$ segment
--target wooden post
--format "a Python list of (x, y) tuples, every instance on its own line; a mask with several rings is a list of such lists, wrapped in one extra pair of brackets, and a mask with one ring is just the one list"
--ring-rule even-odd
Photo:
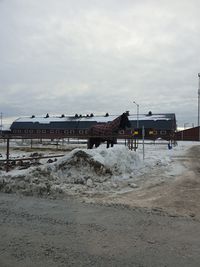
[(134, 151), (136, 151), (137, 147), (137, 142), (135, 138), (134, 140)]
[(143, 145), (143, 161), (145, 157), (144, 143), (145, 135), (145, 129), (143, 125), (142, 129), (142, 133)]
[(6, 159), (6, 172), (10, 171), (9, 170), (9, 138), (7, 138), (7, 146)]

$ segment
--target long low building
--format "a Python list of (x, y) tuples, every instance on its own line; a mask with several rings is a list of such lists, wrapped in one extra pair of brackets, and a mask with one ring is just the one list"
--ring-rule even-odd
[[(94, 116), (93, 114), (85, 116), (77, 116), (79, 115), (71, 116), (50, 116), (48, 115), (40, 117), (33, 116), (27, 117), (23, 117), (19, 118), (12, 123), (10, 129), (10, 134), (12, 137), (33, 138), (55, 139), (56, 138), (87, 138), (88, 136), (90, 127), (98, 123), (106, 123), (112, 121), (120, 115), (116, 115)], [(130, 114), (128, 117), (131, 124), (131, 128), (126, 131), (122, 130), (118, 132), (117, 138), (132, 138), (130, 137), (138, 138), (142, 138), (142, 129), (144, 126), (145, 132), (145, 138), (152, 139), (163, 138), (161, 139), (169, 140), (173, 139), (176, 129), (176, 118), (174, 113), (162, 114), (153, 114), (150, 112), (147, 114)]]

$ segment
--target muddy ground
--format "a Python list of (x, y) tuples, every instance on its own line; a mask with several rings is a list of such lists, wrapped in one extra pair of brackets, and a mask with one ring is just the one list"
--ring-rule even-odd
[[(0, 266), (5, 267), (66, 266), (150, 266), (155, 267), (170, 266), (199, 266), (200, 258), (200, 180), (200, 146), (195, 146), (190, 149), (187, 154), (173, 159), (179, 161), (186, 167), (182, 175), (156, 185), (148, 182), (142, 187), (131, 192), (119, 195), (94, 198), (89, 200), (68, 198), (60, 199), (44, 199), (32, 197), (24, 197), (20, 195), (0, 193)], [(164, 175), (157, 170), (149, 174), (149, 181), (154, 179), (155, 175)], [(93, 202), (95, 204), (84, 203), (82, 201)]]
[[(122, 194), (119, 196), (107, 196), (104, 200), (105, 202), (114, 203), (122, 203), (128, 205), (132, 207), (142, 207), (158, 209), (166, 212), (172, 215), (181, 215), (194, 217), (200, 221), (200, 146), (192, 146), (187, 152), (184, 156), (176, 156), (173, 161), (177, 161), (184, 166), (184, 172), (180, 175), (173, 177), (176, 179), (168, 179), (167, 175), (171, 175), (172, 174), (161, 173), (159, 169), (157, 169), (148, 174), (148, 179), (144, 179), (144, 183), (142, 187), (138, 189), (131, 192)], [(152, 182), (156, 176), (163, 177), (163, 182), (158, 184), (153, 184)], [(141, 176), (141, 181), (143, 180)]]

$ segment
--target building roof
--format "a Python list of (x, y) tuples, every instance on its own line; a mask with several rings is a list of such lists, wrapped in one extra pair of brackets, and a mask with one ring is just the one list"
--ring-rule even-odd
[[(82, 117), (68, 116), (63, 117), (59, 116), (39, 117), (23, 117), (19, 118), (12, 123), (11, 129), (28, 129), (26, 128), (35, 129), (50, 129), (54, 128), (61, 129), (80, 129), (89, 128), (93, 125), (97, 123), (103, 123), (111, 121), (118, 117), (120, 115), (110, 115), (108, 116), (86, 116)], [(143, 125), (145, 128), (174, 129), (176, 128), (176, 119), (174, 113), (169, 113), (167, 114), (151, 114), (153, 115), (145, 114), (139, 114), (138, 118), (139, 122), (140, 129)], [(130, 114), (129, 119), (133, 128), (136, 128), (137, 124), (137, 114)]]

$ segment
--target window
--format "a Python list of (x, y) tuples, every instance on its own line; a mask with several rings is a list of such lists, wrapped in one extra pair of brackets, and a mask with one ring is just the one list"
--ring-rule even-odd
[(166, 135), (166, 131), (165, 130), (161, 130), (163, 131), (160, 131), (161, 136), (162, 135)]
[(139, 135), (139, 131), (137, 130), (136, 129), (133, 133), (133, 135)]

